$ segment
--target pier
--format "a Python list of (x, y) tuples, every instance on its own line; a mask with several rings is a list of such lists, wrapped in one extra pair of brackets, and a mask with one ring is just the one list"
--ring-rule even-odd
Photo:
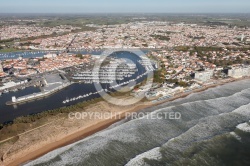
[(63, 80), (59, 74), (47, 74), (49, 75), (45, 75), (44, 82), (46, 83), (45, 87), (41, 87), (42, 91), (38, 93), (28, 94), (30, 95), (22, 96), (17, 98), (14, 96), (13, 96), (11, 101), (6, 102), (6, 105), (13, 105), (27, 102), (28, 101), (36, 100), (37, 99), (46, 97), (55, 93), (59, 91), (72, 84), (68, 80), (64, 79)]

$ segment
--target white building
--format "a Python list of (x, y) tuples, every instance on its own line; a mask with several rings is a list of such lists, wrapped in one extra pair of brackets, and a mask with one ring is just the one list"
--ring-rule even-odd
[(211, 69), (210, 71), (206, 71), (200, 72), (195, 73), (195, 79), (199, 81), (206, 82), (211, 79), (213, 75), (213, 71)]
[(0, 87), (0, 90), (4, 90), (7, 89), (20, 85), (24, 84), (28, 82), (27, 80), (23, 80), (25, 81), (17, 82), (13, 82), (13, 81), (2, 84), (4, 85)]
[(3, 71), (2, 62), (0, 60), (0, 73), (4, 72)]
[(246, 76), (250, 76), (250, 67), (242, 67), (238, 68), (234, 68), (229, 70), (228, 72), (228, 76), (235, 78), (240, 78)]

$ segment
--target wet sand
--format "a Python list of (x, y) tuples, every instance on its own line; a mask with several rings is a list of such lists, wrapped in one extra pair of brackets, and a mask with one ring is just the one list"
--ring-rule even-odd
[(144, 105), (139, 105), (134, 107), (133, 109), (125, 111), (119, 115), (120, 119), (117, 119), (117, 116), (113, 117), (109, 119), (103, 120), (102, 121), (88, 127), (84, 127), (78, 131), (65, 137), (61, 138), (57, 141), (50, 143), (46, 144), (45, 146), (37, 147), (35, 145), (36, 150), (30, 150), (24, 154), (20, 155), (16, 155), (14, 160), (13, 161), (4, 163), (4, 165), (14, 166), (26, 163), (31, 160), (33, 160), (51, 151), (67, 145), (71, 144), (98, 132), (102, 130), (119, 121), (125, 117), (126, 113), (131, 112), (133, 112), (144, 109), (149, 107), (150, 106), (146, 104)]
[[(2, 164), (13, 166), (22, 164), (35, 159), (51, 151), (78, 141), (104, 129), (117, 122), (125, 117), (126, 113), (131, 112), (136, 112), (146, 108), (152, 107), (160, 104), (175, 100), (181, 98), (183, 98), (193, 93), (201, 92), (202, 91), (231, 82), (236, 81), (236, 79), (232, 79), (225, 82), (220, 82), (222, 83), (208, 85), (190, 92), (186, 93), (181, 93), (170, 99), (155, 103), (149, 102), (143, 103), (139, 103), (133, 106), (129, 109), (124, 109), (123, 111), (119, 112), (121, 116), (120, 120), (115, 117), (113, 117), (109, 119), (103, 120), (95, 124), (93, 124), (87, 127), (83, 127), (79, 129), (79, 130), (68, 135), (64, 137), (60, 137), (57, 141), (51, 142), (39, 147), (40, 146), (37, 146), (33, 149), (34, 148), (30, 149), (22, 154), (18, 154), (15, 156), (10, 160)], [(237, 81), (240, 80), (247, 79), (245, 78), (241, 79), (237, 79)], [(117, 109), (119, 108), (115, 108), (113, 109)]]

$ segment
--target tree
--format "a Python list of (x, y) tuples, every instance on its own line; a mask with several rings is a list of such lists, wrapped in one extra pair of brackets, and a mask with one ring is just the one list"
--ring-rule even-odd
[(177, 83), (179, 84), (178, 85), (183, 87), (187, 87), (189, 85), (185, 82), (181, 81)]
[(83, 59), (83, 58), (82, 54), (78, 53), (77, 55), (76, 53), (76, 57), (81, 58), (79, 59)]

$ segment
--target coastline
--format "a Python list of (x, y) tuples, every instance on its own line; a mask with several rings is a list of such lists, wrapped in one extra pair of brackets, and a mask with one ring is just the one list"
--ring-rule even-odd
[(121, 119), (117, 119), (113, 117), (113, 118), (105, 120), (96, 124), (88, 126), (89, 127), (84, 127), (78, 131), (72, 134), (70, 134), (63, 138), (55, 142), (50, 143), (45, 146), (35, 150), (29, 153), (23, 155), (22, 157), (15, 160), (12, 162), (6, 164), (10, 166), (18, 165), (26, 163), (31, 160), (33, 160), (40, 157), (45, 154), (49, 152), (64, 146), (74, 143), (94, 134), (107, 128), (111, 125), (121, 120), (124, 118), (126, 113), (131, 112), (135, 112), (136, 110), (140, 110), (145, 108), (149, 108), (146, 106), (137, 106), (140, 108), (133, 109), (130, 111), (129, 111), (122, 113), (121, 117), (123, 117)]
[[(224, 80), (224, 81), (217, 84), (213, 84), (205, 86), (201, 88), (191, 91), (192, 92), (182, 93), (177, 95), (172, 98), (155, 103), (150, 102), (142, 103), (137, 104), (128, 109), (123, 109), (122, 111), (118, 112), (121, 116), (120, 115), (121, 119), (117, 119), (114, 117), (96, 122), (88, 122), (87, 126), (80, 127), (76, 130), (70, 133), (66, 134), (64, 134), (62, 138), (59, 134), (55, 140), (50, 140), (45, 143), (40, 145), (41, 146), (35, 146), (32, 148), (28, 148), (24, 151), (20, 153), (16, 153), (16, 155), (8, 160), (8, 159), (2, 163), (5, 165), (19, 165), (25, 163), (26, 163), (31, 160), (35, 159), (51, 151), (78, 141), (102, 130), (119, 121), (124, 118), (126, 113), (131, 112), (137, 112), (143, 109), (155, 106), (181, 98), (183, 98), (191, 94), (201, 92), (206, 90), (212, 88), (226, 84), (231, 82), (238, 81), (246, 79), (250, 79), (248, 78), (242, 78), (238, 79), (232, 79)], [(118, 108), (113, 108), (116, 109)]]

